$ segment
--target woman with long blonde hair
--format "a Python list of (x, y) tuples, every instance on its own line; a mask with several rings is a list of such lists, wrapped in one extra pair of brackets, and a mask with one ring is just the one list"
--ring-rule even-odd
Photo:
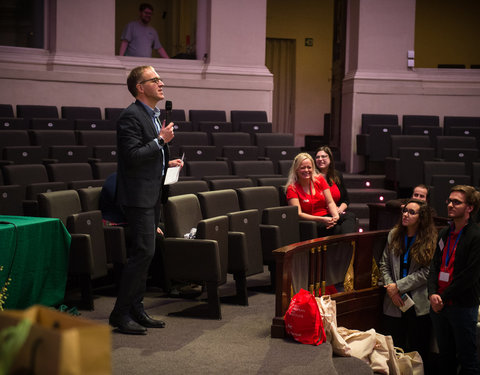
[(317, 221), (317, 235), (320, 237), (335, 234), (335, 227), (339, 217), (337, 208), (330, 192), (329, 186), (323, 177), (318, 174), (315, 169), (315, 165), (311, 155), (307, 153), (300, 153), (295, 158), (290, 169), (286, 186), (286, 198), (289, 205), (294, 205), (298, 207), (300, 219)]

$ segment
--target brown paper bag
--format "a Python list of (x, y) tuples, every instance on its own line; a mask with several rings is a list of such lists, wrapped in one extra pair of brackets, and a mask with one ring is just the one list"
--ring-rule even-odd
[(72, 316), (65, 313), (56, 311), (46, 307), (36, 305), (24, 310), (5, 310), (0, 313), (0, 331), (7, 327), (15, 326), (24, 319), (29, 319), (32, 323), (27, 339), (18, 352), (10, 370), (12, 374), (28, 370), (36, 374), (111, 374), (111, 329), (108, 325), (100, 324), (81, 318)]

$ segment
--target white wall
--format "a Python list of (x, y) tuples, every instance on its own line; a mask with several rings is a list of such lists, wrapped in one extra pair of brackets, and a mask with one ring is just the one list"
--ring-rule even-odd
[[(266, 0), (243, 0), (241, 7), (236, 0), (197, 0), (202, 8), (202, 22), (208, 30), (204, 35), (211, 50), (210, 57), (206, 64), (201, 60), (184, 60), (124, 57), (115, 56), (114, 26), (115, 12), (115, 0), (94, 1), (51, 0), (47, 2), (49, 42), (46, 50), (0, 46), (0, 103), (16, 105), (23, 104), (88, 106), (109, 107), (124, 107), (134, 100), (126, 89), (126, 78), (130, 70), (137, 65), (153, 65), (166, 81), (167, 98), (173, 101), (176, 108), (189, 109), (213, 109), (226, 110), (228, 117), (230, 109), (244, 109), (265, 110), (271, 119), (273, 80), (271, 75), (264, 65), (265, 47)], [(237, 30), (244, 25), (251, 25), (245, 33)]]
[(342, 133), (341, 145), (342, 155), (350, 172), (360, 172), (364, 170), (364, 159), (356, 154), (356, 135), (361, 132), (361, 113), (398, 114), (400, 124), (403, 114), (424, 115), (439, 115), (443, 126), (443, 117), (447, 115), (479, 116), (480, 90), (480, 71), (468, 70), (411, 69), (407, 68), (407, 50), (414, 50), (415, 8), (415, 0), (372, 0), (366, 1), (350, 0), (347, 27), (348, 39), (346, 73), (343, 86), (342, 105)]
[(58, 0), (50, 2), (55, 4), (49, 13), (52, 21), (56, 23), (57, 32), (51, 37), (56, 41), (55, 46), (55, 50), (64, 52), (106, 55), (113, 55), (115, 44), (114, 36), (115, 24), (115, 1), (110, 0), (98, 1)]
[(266, 17), (266, 1), (248, 0), (211, 0), (211, 32), (210, 63), (217, 65), (233, 65), (258, 67), (264, 65), (265, 59)]

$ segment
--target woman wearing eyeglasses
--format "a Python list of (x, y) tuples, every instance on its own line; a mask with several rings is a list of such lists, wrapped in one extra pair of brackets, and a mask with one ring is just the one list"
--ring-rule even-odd
[(402, 348), (405, 352), (418, 351), (426, 363), (429, 350), (431, 324), (429, 314), (429, 303), (427, 291), (427, 280), (429, 272), (429, 267), (436, 247), (437, 231), (432, 218), (431, 211), (426, 202), (410, 199), (403, 208), (400, 220), (388, 235), (388, 241), (383, 253), (379, 266), (386, 291), (383, 308), (384, 318), (384, 334), (393, 336), (394, 345)]
[(323, 146), (317, 149), (315, 156), (315, 163), (320, 173), (325, 179), (330, 187), (331, 193), (336, 205), (339, 217), (336, 230), (337, 234), (342, 234), (351, 233), (356, 231), (356, 215), (352, 212), (347, 210), (349, 202), (348, 192), (345, 187), (342, 174), (336, 170), (332, 150), (327, 146)]

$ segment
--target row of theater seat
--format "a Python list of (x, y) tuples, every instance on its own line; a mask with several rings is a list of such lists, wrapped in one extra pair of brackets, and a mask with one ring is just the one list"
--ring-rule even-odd
[(223, 160), (209, 161), (200, 161), (196, 160), (190, 161), (185, 161), (185, 165), (180, 174), (181, 178), (185, 178), (206, 179), (206, 180), (222, 178), (241, 178), (246, 177), (255, 179), (263, 177), (287, 177), (290, 168), (292, 164), (292, 160), (284, 159), (275, 162), (271, 160), (235, 160), (227, 161)]
[[(62, 119), (53, 118), (58, 115), (57, 106), (39, 106), (17, 105), (17, 116), (24, 116), (24, 129), (13, 130), (12, 124), (5, 120), (0, 141), (0, 164), (14, 163), (25, 164), (42, 162), (46, 163), (89, 162), (95, 161), (108, 162), (116, 161), (116, 138), (113, 118), (120, 113), (121, 108), (105, 108), (105, 120), (101, 120), (101, 110), (97, 107), (61, 107)], [(184, 156), (185, 160), (194, 161), (273, 160), (274, 170), (278, 174), (277, 161), (282, 160), (291, 160), (300, 152), (300, 148), (294, 146), (293, 135), (272, 133), (271, 123), (267, 122), (266, 111), (231, 110), (231, 122), (226, 123), (226, 112), (217, 110), (189, 110), (189, 121), (186, 121), (185, 110), (176, 109), (171, 112), (169, 119), (175, 122), (176, 136), (171, 145), (171, 158)], [(9, 105), (0, 105), (0, 115), (13, 115), (13, 108)]]
[[(105, 108), (105, 116), (103, 121), (100, 107), (61, 106), (61, 119), (56, 106), (40, 105), (16, 105), (17, 113), (15, 117), (12, 105), (6, 104), (0, 104), (0, 129), (64, 129), (79, 129), (110, 128), (124, 108)], [(176, 130), (183, 131), (225, 131), (272, 132), (272, 124), (268, 121), (266, 112), (259, 110), (230, 110), (230, 121), (227, 121), (226, 110), (188, 110), (189, 116), (188, 121), (184, 109), (172, 109), (168, 115), (168, 120), (176, 123)], [(162, 121), (166, 116), (166, 112), (162, 110), (161, 117)]]
[(85, 130), (81, 131), (65, 130), (5, 130), (0, 133), (0, 162), (5, 165), (9, 162), (26, 164), (42, 162), (42, 159), (51, 159), (61, 162), (86, 162), (89, 158), (93, 158), (103, 161), (116, 161), (116, 131), (108, 130)]
[[(9, 130), (0, 132), (0, 163), (5, 164), (10, 163), (25, 164), (45, 162), (87, 162), (91, 159), (104, 162), (116, 161), (116, 131), (85, 130), (81, 131), (63, 130)], [(293, 145), (293, 138), (292, 134), (260, 133), (253, 135), (240, 132), (211, 133), (201, 132), (177, 132), (171, 146), (171, 154), (172, 158), (184, 155), (185, 159), (190, 161), (223, 160), (272, 160), (275, 164), (279, 160), (291, 160), (300, 152), (300, 148)]]
[[(362, 114), (362, 134), (368, 134), (371, 126), (396, 126), (394, 125), (400, 126), (404, 132), (414, 130), (418, 131), (418, 127), (429, 129), (433, 129), (440, 126), (440, 117), (436, 115), (402, 115), (402, 125), (400, 125), (398, 115), (394, 114)], [(480, 117), (472, 116), (444, 116), (443, 123), (443, 127), (445, 130), (445, 135), (450, 135), (449, 133), (450, 129), (458, 127), (468, 128), (471, 127), (480, 127)]]
[[(277, 188), (272, 186), (256, 186), (212, 191), (198, 191), (194, 194), (172, 195), (164, 207), (164, 238), (157, 242), (157, 252), (164, 258), (164, 267), (153, 272), (165, 274), (165, 278), (206, 284), (208, 300), (205, 317), (221, 319), (221, 311), (218, 288), (227, 281), (227, 272), (232, 273), (236, 283), (236, 294), (228, 300), (244, 306), (248, 304), (246, 277), (263, 272), (263, 264), (268, 265), (271, 272), (272, 289), (275, 279), (273, 249), (316, 236), (315, 223), (299, 221), (297, 207), (281, 206)], [(56, 217), (62, 220), (72, 235), (71, 263), (69, 269), (71, 275), (81, 276), (83, 301), (88, 308), (94, 308), (91, 287), (91, 281), (106, 275), (111, 265), (121, 266), (126, 260), (125, 244), (120, 241), (124, 228), (118, 227), (113, 234), (111, 228), (102, 228), (98, 204), (101, 187), (85, 189), (58, 191), (39, 194), (40, 215), (47, 217)], [(187, 240), (183, 237), (192, 227), (197, 229), (196, 238)], [(83, 241), (86, 235), (90, 237), (88, 243)], [(158, 267), (154, 260), (153, 267)]]
[(439, 127), (439, 116), (403, 116), (403, 129), (398, 123), (398, 115), (374, 114), (362, 114), (362, 134), (357, 134), (357, 154), (365, 157), (367, 173), (373, 163), (386, 163), (388, 158), (399, 158), (400, 154), (407, 152), (409, 148), (415, 148), (414, 153), (418, 156), (423, 153), (427, 156), (421, 160), (463, 161), (467, 163), (467, 170), (469, 164), (477, 160), (480, 146), (480, 117), (444, 116), (444, 127)]
[[(117, 166), (115, 162), (100, 162), (98, 163), (67, 163), (35, 164), (11, 164), (3, 166), (0, 175), (0, 185), (4, 199), (0, 210), (1, 214), (26, 214), (35, 216), (35, 204), (25, 207), (22, 200), (35, 201), (39, 193), (51, 191), (102, 186), (106, 178), (115, 171)], [(292, 162), (288, 160), (280, 161), (277, 172), (272, 161), (266, 160), (264, 161), (232, 161), (232, 170), (226, 161), (187, 161), (181, 175), (178, 183), (171, 185), (172, 194), (177, 195), (181, 192), (186, 192), (185, 187), (192, 183), (200, 190), (199, 184), (208, 185), (216, 190), (224, 188), (232, 188), (259, 185), (267, 185), (280, 186), (286, 183), (286, 177)]]
[(287, 181), (287, 177), (260, 177), (256, 178), (244, 177), (236, 177), (234, 178), (200, 179), (190, 178), (183, 179), (174, 184), (170, 185), (169, 190), (169, 196), (175, 196), (187, 194), (195, 194), (199, 192), (229, 189), (235, 189), (247, 187), (262, 186), (273, 186), (278, 188), (280, 193), (280, 201), (281, 205), (285, 205), (285, 197), (282, 191)]
[[(9, 118), (28, 119), (26, 120), (43, 118), (44, 119), (59, 119), (59, 118), (71, 120), (80, 119), (93, 119), (98, 120), (102, 119), (101, 109), (98, 107), (76, 106), (61, 106), (61, 116), (60, 118), (57, 106), (49, 105), (16, 105), (16, 116), (14, 115), (13, 106), (9, 104), (0, 104), (0, 118)], [(105, 108), (105, 119), (110, 120), (116, 120), (123, 109), (121, 108)]]
[(62, 190), (39, 193), (37, 202), (38, 216), (44, 217), (57, 218), (61, 220), (71, 235), (68, 272), (69, 277), (75, 287), (77, 279), (81, 292), (81, 301), (74, 302), (80, 309), (94, 309), (94, 300), (92, 292), (92, 281), (109, 279), (113, 277), (114, 281), (118, 283), (121, 270), (127, 259), (126, 245), (124, 228), (120, 226), (103, 226), (102, 216), (99, 206), (101, 187), (90, 187), (90, 188)]
[(175, 137), (170, 147), (172, 157), (180, 157), (183, 155), (185, 160), (190, 161), (225, 160), (230, 162), (238, 160), (247, 161), (264, 160), (271, 160), (274, 164), (275, 171), (278, 171), (277, 166), (278, 161), (283, 160), (293, 160), (296, 155), (301, 151), (300, 147), (294, 146), (293, 134), (267, 133), (261, 133), (251, 134), (240, 132), (220, 132), (216, 133), (196, 132), (175, 132)]
[[(182, 238), (192, 227), (196, 227), (199, 239), (217, 239), (220, 254), (227, 254), (227, 259), (220, 259), (220, 264), (233, 274), (236, 281), (237, 303), (247, 305), (248, 299), (245, 287), (245, 278), (263, 271), (263, 265), (268, 265), (271, 277), (272, 291), (275, 284), (275, 259), (272, 251), (281, 247), (307, 239), (316, 238), (316, 223), (299, 220), (297, 207), (291, 206), (283, 206), (279, 198), (278, 189), (272, 186), (257, 186), (201, 192), (171, 196), (165, 206), (164, 214), (166, 238), (164, 244), (167, 256), (172, 256), (180, 250), (191, 253), (185, 257), (190, 258), (195, 250), (191, 248), (189, 241)], [(167, 271), (173, 270), (174, 274), (168, 275), (174, 278), (178, 275), (187, 276), (182, 273), (182, 264), (177, 264)], [(190, 213), (186, 219), (184, 212)], [(226, 275), (222, 276), (223, 283)]]
[[(415, 147), (428, 148), (432, 150), (432, 156), (441, 159), (450, 159), (459, 156), (455, 150), (461, 151), (464, 150), (476, 150), (478, 153), (479, 147), (478, 141), (475, 137), (469, 136), (435, 136), (433, 139), (426, 135), (393, 135), (387, 132), (373, 136), (367, 135), (360, 141), (360, 135), (357, 136), (357, 153), (368, 158), (369, 161), (383, 161), (387, 157), (397, 157), (398, 151), (403, 148), (408, 147)], [(476, 158), (475, 153), (471, 157)]]
[[(75, 119), (43, 118), (36, 118), (28, 119), (22, 118), (0, 117), (0, 130), (26, 130), (30, 129), (41, 130), (116, 130), (116, 121), (112, 119)], [(230, 132), (237, 131), (251, 133), (272, 133), (272, 122), (242, 122), (235, 127), (231, 122), (209, 121), (200, 121), (196, 124), (189, 121), (169, 119), (174, 122), (174, 131), (185, 131), (189, 132), (193, 131), (212, 132)]]
[(420, 183), (432, 187), (432, 203), (442, 217), (447, 215), (444, 203), (449, 190), (455, 184), (466, 184), (476, 186), (480, 186), (480, 162), (479, 158), (480, 150), (474, 137), (438, 136), (433, 148), (431, 140), (428, 136), (402, 135), (392, 135), (376, 146), (378, 150), (389, 146), (390, 150), (386, 152), (388, 156), (382, 156), (378, 162), (384, 163), (384, 171), (388, 187), (397, 190), (408, 190)]
[(394, 189), (406, 190), (421, 183), (432, 187), (432, 203), (440, 216), (446, 216), (446, 210), (444, 202), (450, 188), (456, 184), (480, 185), (480, 117), (456, 116), (445, 116), (441, 128), (439, 116), (411, 115), (403, 115), (402, 127), (399, 123), (397, 115), (387, 114), (362, 114), (362, 134), (357, 134), (357, 153), (365, 158), (366, 173), (385, 173), (388, 186)]
[(1, 193), (0, 214), (37, 216), (38, 212), (37, 195), (43, 192), (94, 187), (101, 187), (108, 176), (112, 173), (116, 171), (116, 162), (109, 163), (58, 163), (54, 163), (45, 165), (41, 164), (11, 164), (3, 166), (0, 175), (0, 189)]
[(459, 184), (464, 184), (471, 185), (476, 187), (480, 187), (480, 161), (475, 161), (467, 163), (460, 161), (447, 161), (431, 159), (428, 158), (428, 150), (421, 150), (413, 147), (401, 150), (398, 158), (386, 158), (386, 181), (389, 186), (396, 189), (409, 188), (422, 183), (428, 186), (432, 187), (432, 203), (439, 213), (440, 216), (446, 216), (446, 207), (444, 203), (449, 191), (452, 186)]
[[(455, 148), (456, 146), (451, 143), (456, 139), (442, 138), (446, 136), (459, 137), (472, 137), (476, 139), (477, 143), (474, 148), (480, 147), (480, 117), (454, 116), (445, 116), (443, 127), (440, 126), (440, 121), (439, 116), (417, 115), (403, 115), (403, 124), (399, 126), (398, 116), (391, 114), (362, 114), (362, 133), (357, 135), (357, 153), (368, 158), (367, 162), (372, 161), (381, 161), (388, 156), (393, 156), (390, 137), (407, 136), (424, 136), (430, 138), (430, 143), (427, 147), (435, 147), (437, 150), (437, 157), (441, 157), (440, 153), (442, 148), (447, 147)], [(459, 147), (464, 147), (463, 143)], [(448, 143), (452, 144), (448, 147)]]
[(2, 117), (4, 118), (0, 118), (0, 130), (26, 130), (30, 129), (35, 130), (111, 130), (116, 131), (116, 124), (115, 120), (89, 119), (61, 119), (39, 118), (27, 119)]

